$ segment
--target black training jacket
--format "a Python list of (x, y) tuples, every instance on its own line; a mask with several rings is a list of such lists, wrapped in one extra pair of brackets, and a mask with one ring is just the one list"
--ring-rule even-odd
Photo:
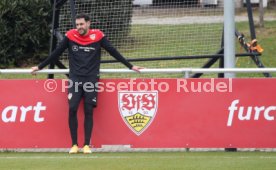
[(66, 33), (65, 38), (60, 42), (58, 46), (48, 58), (38, 65), (38, 68), (41, 69), (50, 63), (54, 61), (68, 48), (69, 56), (69, 66), (70, 74), (84, 76), (98, 76), (99, 72), (101, 56), (101, 46), (112, 56), (116, 59), (121, 62), (130, 69), (134, 66), (128, 62), (111, 44), (109, 40), (104, 36), (103, 32), (97, 29), (90, 29), (87, 35), (81, 36), (76, 29), (72, 29)]

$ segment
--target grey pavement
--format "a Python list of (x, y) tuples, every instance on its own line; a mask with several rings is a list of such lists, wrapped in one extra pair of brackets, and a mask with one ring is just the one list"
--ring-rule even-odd
[[(170, 25), (186, 24), (211, 23), (223, 23), (224, 19), (223, 16), (193, 16), (173, 17), (158, 17), (144, 16), (140, 17), (138, 16), (134, 16), (132, 19), (132, 24), (144, 24), (163, 25), (165, 24)], [(249, 21), (247, 16), (235, 16), (235, 22)], [(272, 21), (276, 20), (276, 18), (272, 16), (271, 16), (264, 17), (264, 20), (267, 21)], [(258, 22), (258, 17), (254, 17), (254, 21)]]

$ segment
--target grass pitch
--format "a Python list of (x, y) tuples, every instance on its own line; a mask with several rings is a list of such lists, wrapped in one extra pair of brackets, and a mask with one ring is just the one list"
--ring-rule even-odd
[(3, 170), (77, 170), (92, 170), (90, 169), (101, 170), (174, 170), (178, 169), (193, 170), (273, 170), (276, 166), (276, 152), (173, 152), (127, 153), (94, 153), (87, 155), (79, 153), (80, 154), (70, 155), (66, 153), (12, 153), (2, 152), (0, 155), (0, 169)]

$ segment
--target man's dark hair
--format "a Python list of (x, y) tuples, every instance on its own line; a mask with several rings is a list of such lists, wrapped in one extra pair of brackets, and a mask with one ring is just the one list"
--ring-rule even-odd
[(87, 22), (88, 21), (90, 21), (90, 19), (89, 15), (88, 15), (84, 13), (79, 13), (81, 14), (76, 15), (76, 19), (78, 19), (85, 18), (83, 19)]

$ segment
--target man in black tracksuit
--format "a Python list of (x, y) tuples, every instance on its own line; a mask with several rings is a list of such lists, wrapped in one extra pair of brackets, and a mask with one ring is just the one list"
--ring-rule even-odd
[(99, 73), (101, 54), (101, 46), (107, 51), (115, 58), (119, 61), (123, 63), (128, 68), (138, 72), (142, 68), (131, 64), (113, 47), (109, 41), (101, 31), (97, 29), (90, 29), (90, 19), (88, 15), (84, 14), (76, 15), (76, 29), (69, 30), (64, 38), (50, 56), (36, 67), (32, 67), (32, 73), (42, 69), (49, 64), (54, 61), (67, 49), (69, 53), (69, 78), (73, 85), (68, 90), (69, 112), (69, 125), (72, 142), (72, 147), (69, 153), (77, 153), (79, 149), (78, 148), (77, 130), (78, 126), (77, 113), (78, 108), (81, 98), (84, 97), (84, 107), (85, 119), (84, 123), (85, 135), (85, 141), (83, 149), (83, 153), (91, 153), (90, 146), (89, 148), (93, 124), (93, 109), (96, 105), (97, 99), (97, 94), (95, 90), (93, 92), (89, 91), (86, 91), (83, 85), (88, 82), (94, 84), (98, 81), (99, 77)]

